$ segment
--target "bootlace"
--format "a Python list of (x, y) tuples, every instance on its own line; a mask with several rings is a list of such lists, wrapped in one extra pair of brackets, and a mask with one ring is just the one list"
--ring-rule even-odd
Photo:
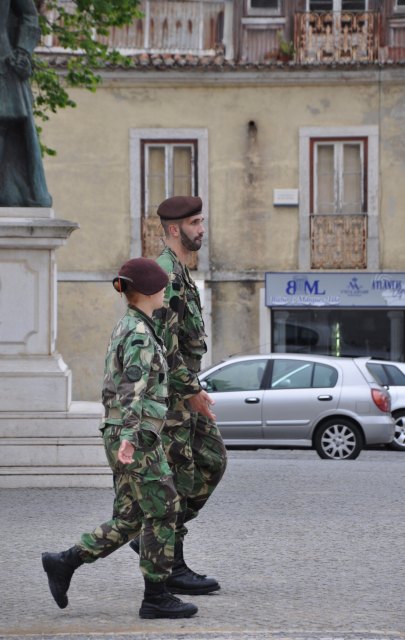
[(199, 574), (194, 571), (187, 566), (185, 568), (185, 573), (187, 573), (187, 574), (197, 578), (200, 579), (205, 579), (207, 575), (203, 574)]
[(181, 599), (175, 596), (169, 592), (168, 591), (161, 594), (154, 596), (154, 597), (158, 603), (160, 602), (161, 604), (170, 608), (175, 608), (179, 606), (184, 604), (181, 600)]
[(184, 559), (181, 559), (180, 562), (175, 563), (172, 573), (173, 576), (188, 575), (194, 577), (198, 579), (202, 579), (206, 578), (206, 575), (197, 573), (190, 568), (188, 566), (185, 562)]

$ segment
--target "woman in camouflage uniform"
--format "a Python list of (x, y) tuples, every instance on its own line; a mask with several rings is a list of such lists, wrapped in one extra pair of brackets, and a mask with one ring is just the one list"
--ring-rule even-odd
[(154, 310), (162, 306), (164, 290), (169, 276), (152, 260), (138, 258), (126, 262), (113, 282), (115, 289), (125, 293), (128, 303), (127, 311), (113, 331), (107, 351), (102, 396), (106, 416), (101, 428), (107, 460), (114, 474), (115, 497), (113, 518), (88, 533), (83, 534), (80, 541), (63, 553), (42, 553), (43, 568), (47, 573), (51, 592), (60, 609), (68, 605), (67, 593), (73, 573), (82, 563), (90, 563), (113, 552), (131, 539), (140, 534), (140, 566), (145, 582), (144, 598), (139, 613), (144, 618), (171, 618), (188, 617), (196, 613), (197, 607), (190, 603), (185, 603), (168, 592), (166, 584), (173, 562), (176, 517), (179, 510), (179, 500), (159, 436), (167, 409), (167, 367), (162, 343), (156, 335), (151, 317)]

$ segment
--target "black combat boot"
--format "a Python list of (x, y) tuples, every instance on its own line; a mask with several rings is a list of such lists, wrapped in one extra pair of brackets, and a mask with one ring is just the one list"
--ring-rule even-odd
[(68, 605), (68, 599), (67, 594), (74, 571), (84, 563), (80, 556), (78, 547), (74, 546), (66, 551), (58, 553), (42, 553), (42, 564), (45, 572), (47, 573), (49, 586), (52, 596), (59, 607), (63, 609)]
[[(197, 574), (186, 565), (183, 555), (183, 543), (180, 541), (175, 543), (174, 558), (174, 563), (172, 568), (172, 572), (166, 583), (168, 590), (172, 593), (177, 593), (185, 595), (204, 595), (221, 589), (216, 579), (208, 577), (204, 575)], [(130, 546), (138, 555), (140, 548), (140, 537), (134, 539), (130, 542)]]
[(183, 541), (176, 541), (174, 553), (174, 561), (171, 574), (166, 583), (168, 589), (172, 593), (195, 595), (204, 595), (220, 589), (220, 586), (216, 579), (195, 573), (192, 569), (189, 568), (185, 562), (183, 555)]
[(145, 578), (145, 585), (144, 598), (139, 613), (141, 618), (155, 619), (156, 618), (187, 618), (197, 613), (198, 609), (193, 603), (186, 603), (174, 596), (167, 590), (165, 582), (151, 582)]

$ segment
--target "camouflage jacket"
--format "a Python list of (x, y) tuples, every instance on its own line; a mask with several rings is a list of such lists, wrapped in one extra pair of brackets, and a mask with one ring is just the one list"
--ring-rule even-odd
[(137, 308), (129, 306), (125, 314), (113, 330), (107, 350), (102, 395), (102, 399), (106, 412), (106, 417), (101, 428), (109, 424), (122, 425), (121, 440), (126, 439), (137, 447), (138, 441), (137, 433), (141, 428), (154, 429), (164, 419), (167, 409), (167, 365), (161, 340), (157, 337), (152, 320)]
[(164, 307), (155, 312), (154, 316), (156, 331), (163, 341), (166, 348), (166, 355), (169, 367), (169, 388), (170, 396), (177, 395), (185, 399), (199, 392), (201, 388), (197, 375), (201, 367), (201, 359), (207, 349), (205, 341), (205, 332), (199, 293), (187, 267), (180, 262), (175, 253), (167, 246), (157, 259), (158, 264), (169, 274), (169, 282), (165, 290)]

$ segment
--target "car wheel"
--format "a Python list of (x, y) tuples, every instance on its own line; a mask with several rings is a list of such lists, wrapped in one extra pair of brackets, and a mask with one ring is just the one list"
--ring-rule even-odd
[(318, 454), (322, 459), (341, 460), (352, 460), (358, 458), (363, 446), (363, 441), (361, 433), (358, 427), (348, 420), (343, 418), (331, 419), (324, 423), (317, 431), (314, 440), (314, 445)]
[(395, 431), (394, 440), (390, 443), (389, 448), (399, 451), (405, 451), (405, 410), (400, 410), (402, 411), (397, 411), (392, 414), (395, 420)]

